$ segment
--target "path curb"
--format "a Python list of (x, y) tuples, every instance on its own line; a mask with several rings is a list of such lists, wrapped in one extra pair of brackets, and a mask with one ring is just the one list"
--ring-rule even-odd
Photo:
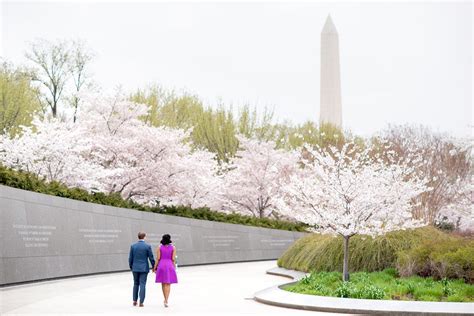
[(431, 315), (438, 315), (442, 316), (447, 315), (474, 315), (474, 303), (434, 302), (379, 300), (355, 299), (345, 298), (327, 297), (303, 294), (292, 293), (281, 289), (282, 286), (288, 285), (294, 283), (306, 275), (306, 273), (280, 268), (274, 268), (267, 271), (268, 274), (277, 275), (291, 278), (293, 281), (265, 289), (254, 294), (254, 299), (259, 302), (282, 307), (306, 310), (356, 314), (372, 314), (395, 315)]

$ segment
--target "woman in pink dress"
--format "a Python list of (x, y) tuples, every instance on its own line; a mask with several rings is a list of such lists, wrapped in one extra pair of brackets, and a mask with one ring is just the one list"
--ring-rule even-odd
[(153, 268), (153, 272), (156, 272), (156, 283), (162, 283), (162, 289), (164, 297), (164, 306), (168, 308), (168, 300), (170, 292), (170, 285), (173, 283), (178, 283), (177, 278), (175, 266), (176, 260), (176, 250), (172, 243), (171, 238), (169, 234), (162, 235), (161, 246), (157, 250), (157, 259), (154, 267)]

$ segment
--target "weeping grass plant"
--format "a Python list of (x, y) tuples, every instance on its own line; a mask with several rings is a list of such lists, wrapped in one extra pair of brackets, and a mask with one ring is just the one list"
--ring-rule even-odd
[[(445, 233), (433, 227), (424, 227), (417, 229), (391, 232), (383, 236), (372, 238), (367, 236), (359, 235), (353, 236), (350, 243), (349, 260), (350, 271), (364, 271), (368, 272), (379, 271), (389, 268), (395, 268), (397, 260), (397, 254), (401, 251), (410, 249), (424, 240), (435, 239), (439, 242), (453, 240), (460, 237), (455, 237)], [(278, 261), (278, 266), (282, 267), (306, 272), (317, 271), (342, 271), (343, 259), (343, 238), (330, 235), (316, 234), (311, 234), (298, 240), (282, 255)]]

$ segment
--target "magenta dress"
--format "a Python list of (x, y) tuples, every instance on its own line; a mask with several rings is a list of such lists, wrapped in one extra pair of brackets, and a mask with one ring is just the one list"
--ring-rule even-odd
[(171, 244), (166, 246), (162, 245), (160, 247), (160, 258), (156, 272), (156, 278), (155, 283), (167, 283), (169, 284), (174, 283), (178, 283), (177, 278), (175, 267), (172, 260), (173, 248), (174, 248)]

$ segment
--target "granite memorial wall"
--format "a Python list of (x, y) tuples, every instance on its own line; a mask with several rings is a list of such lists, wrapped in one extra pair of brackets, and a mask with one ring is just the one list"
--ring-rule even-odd
[(158, 214), (89, 203), (16, 189), (0, 185), (0, 229), (1, 247), (0, 270), (0, 286), (23, 282), (78, 275), (128, 270), (128, 256), (130, 244), (137, 240), (137, 233), (144, 230), (147, 234), (147, 241), (155, 250), (164, 234), (169, 232), (177, 249), (178, 265), (188, 265), (276, 259), (297, 239), (305, 235), (301, 233), (192, 219)]

